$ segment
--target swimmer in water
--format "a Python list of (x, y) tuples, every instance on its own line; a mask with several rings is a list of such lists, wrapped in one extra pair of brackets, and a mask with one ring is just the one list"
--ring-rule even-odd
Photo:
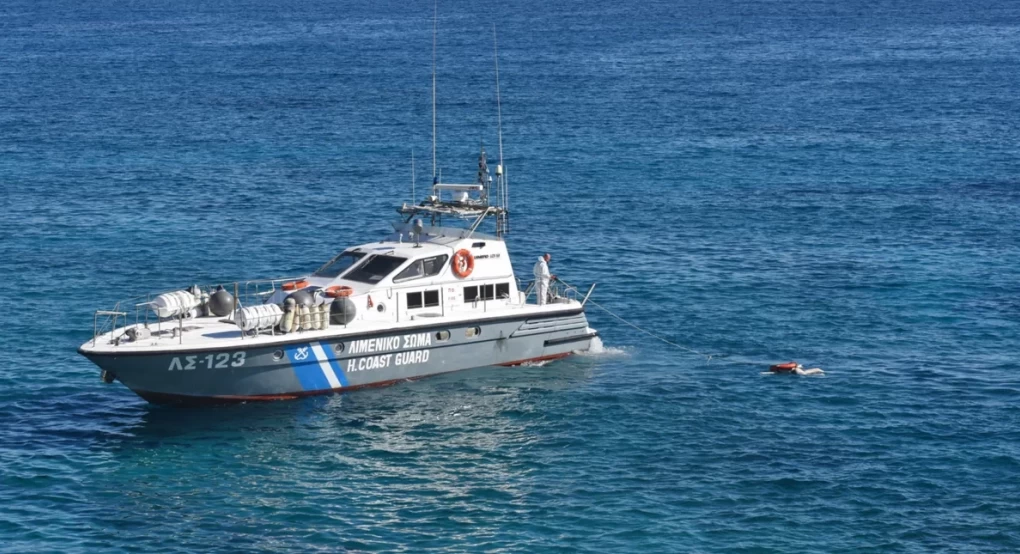
[(794, 362), (772, 365), (769, 369), (770, 373), (783, 374), (794, 374), (802, 376), (819, 375), (824, 375), (824, 371), (819, 368), (813, 368), (805, 369), (801, 364)]

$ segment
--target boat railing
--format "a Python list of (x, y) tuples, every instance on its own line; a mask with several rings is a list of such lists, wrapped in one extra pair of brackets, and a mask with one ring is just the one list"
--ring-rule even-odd
[[(558, 280), (551, 280), (548, 292), (552, 298), (564, 298), (570, 301), (578, 301), (578, 290)], [(537, 293), (536, 280), (528, 281), (526, 287), (522, 286), (525, 282), (518, 278), (518, 290), (524, 289), (524, 294), (523, 303), (527, 304), (528, 300), (534, 296), (537, 303)]]
[[(100, 335), (106, 333), (108, 329), (112, 330), (116, 329), (116, 323), (118, 318), (123, 317), (126, 319), (128, 314), (119, 310), (120, 303), (116, 303), (113, 310), (97, 310), (94, 314), (94, 325), (92, 342), (95, 346), (96, 338)], [(100, 325), (101, 316), (103, 319)]]
[(550, 284), (549, 290), (552, 298), (565, 298), (569, 301), (577, 301), (577, 292), (574, 288), (566, 286), (559, 280), (553, 280)]
[[(113, 336), (117, 329), (142, 325), (149, 327), (155, 324), (155, 336), (162, 337), (167, 333), (183, 342), (184, 322), (192, 316), (187, 313), (169, 317), (158, 317), (154, 309), (154, 299), (160, 295), (175, 291), (166, 291), (156, 294), (150, 294), (116, 302), (111, 310), (103, 309), (94, 311), (94, 321), (92, 342), (94, 346), (99, 336), (111, 333), (110, 342), (117, 342), (121, 337)], [(197, 287), (211, 294), (221, 287), (231, 293), (235, 300), (232, 312), (239, 308), (264, 303), (266, 298), (281, 289), (283, 283), (297, 280), (301, 277), (286, 277), (207, 285)], [(576, 302), (580, 293), (577, 289), (557, 280), (550, 282), (549, 292), (552, 298), (562, 298)], [(524, 289), (522, 306), (527, 304), (529, 299), (536, 294), (536, 284), (534, 280), (527, 282), (517, 279), (518, 291)], [(477, 308), (477, 303), (481, 302), (487, 312), (489, 301), (479, 299), (472, 306)], [(502, 303), (506, 302), (506, 298), (494, 299)], [(584, 300), (590, 295), (590, 289)]]
[[(176, 327), (175, 337), (181, 337), (183, 330), (183, 321), (189, 318), (188, 314), (161, 318), (156, 315), (153, 302), (158, 296), (178, 290), (191, 290), (192, 286), (185, 289), (177, 289), (143, 295), (116, 302), (111, 309), (100, 309), (95, 311), (92, 341), (94, 345), (98, 337), (123, 327), (143, 325), (148, 327), (154, 323), (157, 336), (162, 336), (165, 327), (171, 328)], [(234, 309), (241, 307), (264, 303), (265, 298), (273, 293), (285, 282), (297, 280), (301, 277), (280, 278), (252, 280), (242, 282), (216, 283), (209, 285), (197, 285), (200, 290), (212, 293), (221, 287), (231, 293), (235, 300)], [(119, 337), (111, 336), (111, 341), (116, 341)]]
[(274, 278), (268, 279), (250, 280), (243, 283), (243, 296), (241, 296), (246, 306), (254, 303), (253, 299), (259, 300), (259, 303), (263, 303), (264, 298), (273, 294), (284, 283), (302, 279), (304, 277), (287, 277), (283, 278)]

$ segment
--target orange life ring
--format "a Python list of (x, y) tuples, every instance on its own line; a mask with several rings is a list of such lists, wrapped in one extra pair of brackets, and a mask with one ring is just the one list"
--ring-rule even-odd
[(331, 286), (326, 289), (325, 294), (328, 297), (335, 298), (339, 298), (351, 296), (354, 292), (353, 288), (349, 286), (343, 285), (341, 286)]
[(297, 281), (287, 282), (282, 285), (282, 289), (285, 291), (297, 290), (305, 287), (309, 284), (307, 280), (302, 279)]
[(795, 362), (791, 362), (787, 363), (777, 364), (769, 367), (770, 371), (777, 372), (789, 372), (795, 370), (799, 365)]
[(460, 278), (466, 278), (472, 273), (474, 266), (474, 259), (472, 254), (466, 249), (462, 249), (456, 252), (452, 260), (452, 269), (456, 276)]

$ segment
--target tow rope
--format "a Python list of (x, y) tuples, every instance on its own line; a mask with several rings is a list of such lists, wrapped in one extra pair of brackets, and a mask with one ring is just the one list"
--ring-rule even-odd
[[(769, 365), (772, 372), (772, 367), (777, 367), (769, 361), (757, 360), (741, 357), (734, 357), (724, 354), (708, 354), (677, 343), (644, 328), (626, 319), (604, 306), (594, 301), (589, 298), (586, 302), (595, 306), (620, 322), (664, 343), (685, 352), (704, 358), (707, 366), (714, 359), (725, 357), (727, 363), (736, 364), (759, 365)], [(560, 282), (567, 288), (572, 290), (579, 295), (584, 295), (580, 290), (561, 279), (556, 279)], [(794, 365), (800, 366), (794, 362), (790, 362)], [(817, 373), (821, 373), (820, 369)]]
[[(669, 340), (659, 335), (641, 327), (634, 323), (625, 319), (606, 307), (594, 301), (589, 298), (586, 303), (594, 305), (609, 315), (621, 322), (649, 336), (666, 344), (686, 352), (705, 358), (707, 365), (716, 355), (701, 352)], [(577, 293), (582, 294), (580, 290), (561, 279), (556, 279), (560, 282), (567, 288), (573, 290)]]

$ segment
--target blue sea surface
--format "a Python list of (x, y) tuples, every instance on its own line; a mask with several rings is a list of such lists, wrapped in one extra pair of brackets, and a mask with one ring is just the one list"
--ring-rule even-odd
[[(414, 150), (419, 197), (431, 179), (431, 4), (398, 2), (7, 0), (0, 4), (0, 337), (0, 552), (179, 552), (1020, 552), (1020, 3), (985, 0), (739, 0), (439, 3), (438, 160), (446, 181), (471, 180), (482, 141), (494, 166), (497, 148), (492, 25), (498, 26), (505, 154), (513, 215), (509, 246), (519, 275), (526, 277), (540, 252), (553, 252), (552, 270), (573, 284), (599, 283), (592, 300), (634, 324), (714, 359), (670, 347), (592, 306), (588, 315), (606, 345), (600, 352), (534, 367), (477, 369), (375, 390), (295, 401), (186, 409), (149, 406), (121, 385), (104, 385), (76, 348), (92, 336), (93, 311), (145, 292), (309, 271), (347, 245), (374, 240), (389, 229), (395, 206), (411, 197), (411, 155)], [(792, 360), (825, 369), (825, 377), (763, 376), (768, 364)]]

